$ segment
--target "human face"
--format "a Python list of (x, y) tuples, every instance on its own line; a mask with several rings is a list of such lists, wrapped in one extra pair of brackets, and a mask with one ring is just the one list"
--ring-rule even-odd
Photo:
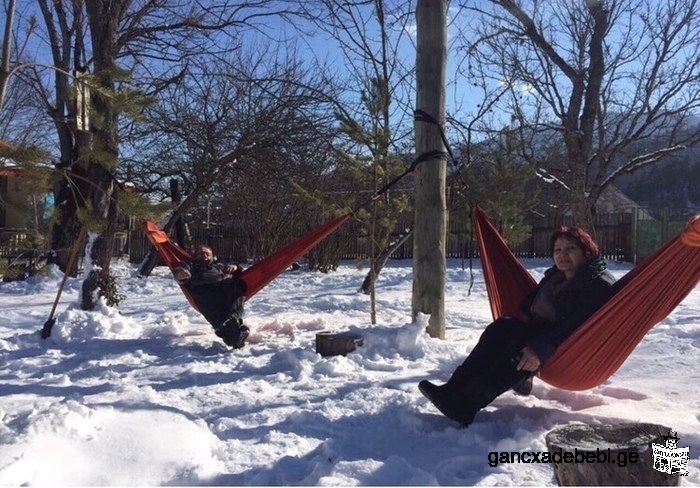
[(580, 267), (588, 260), (583, 251), (575, 240), (564, 237), (559, 237), (555, 242), (553, 250), (553, 259), (556, 267), (565, 274), (566, 279), (572, 278)]
[(213, 258), (213, 253), (211, 249), (205, 246), (200, 246), (195, 252), (194, 257), (196, 261), (204, 263), (209, 263)]

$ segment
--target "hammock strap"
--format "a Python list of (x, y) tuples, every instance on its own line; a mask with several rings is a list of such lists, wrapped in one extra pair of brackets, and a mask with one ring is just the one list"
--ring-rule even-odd
[(354, 215), (351, 213), (347, 213), (304, 235), (275, 252), (262, 259), (243, 271), (241, 277), (246, 283), (247, 287), (245, 295), (247, 300), (272, 281), (276, 277), (337, 229)]
[[(449, 155), (454, 167), (454, 174), (456, 174), (461, 182), (464, 189), (467, 190), (467, 197), (470, 207), (474, 207), (475, 205), (471, 195), (468, 191), (468, 185), (464, 180), (461, 173), (461, 168), (465, 166), (464, 163), (458, 166), (445, 133), (440, 123), (432, 116), (423, 110), (417, 109), (415, 112), (414, 120), (436, 125), (439, 131), (443, 143)], [(474, 282), (473, 261), (471, 252), (470, 251), (469, 262), (470, 282), (467, 294), (470, 295)], [(470, 245), (473, 235), (470, 231)], [(470, 220), (472, 217), (470, 212), (470, 214)]]
[(423, 110), (418, 109), (414, 111), (414, 121), (430, 123), (437, 125), (443, 142), (448, 152), (437, 150), (428, 151), (418, 155), (411, 163), (405, 171), (391, 180), (381, 188), (374, 193), (368, 200), (360, 205), (355, 211), (356, 212), (360, 209), (370, 204), (386, 192), (407, 175), (415, 171), (419, 164), (431, 160), (443, 157), (447, 154), (452, 158), (452, 153), (447, 142), (443, 129), (437, 121)]
[(438, 129), (443, 143), (449, 155), (454, 163), (455, 159), (449, 143), (446, 136), (441, 124), (431, 115), (421, 109), (416, 109), (414, 113), (414, 121), (429, 123), (435, 125)]

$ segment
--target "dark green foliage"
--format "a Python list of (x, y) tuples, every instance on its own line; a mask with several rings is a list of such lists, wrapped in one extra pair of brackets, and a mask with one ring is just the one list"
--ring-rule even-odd
[(519, 156), (519, 142), (515, 136), (507, 131), (503, 131), (500, 139), (489, 146), (482, 146), (477, 154), (476, 163), (468, 170), (468, 180), (470, 184), (472, 201), (479, 205), (490, 218), (506, 241), (512, 244), (518, 244), (530, 236), (531, 228), (524, 222), (526, 214), (537, 204), (539, 192), (534, 180), (535, 169)]
[[(120, 292), (117, 286), (116, 280), (114, 276), (110, 275), (107, 279), (106, 284), (102, 283), (98, 286), (99, 290), (104, 290), (105, 294), (105, 301), (108, 306), (116, 306), (123, 301), (126, 297), (126, 295)], [(100, 279), (105, 279), (101, 277)]]

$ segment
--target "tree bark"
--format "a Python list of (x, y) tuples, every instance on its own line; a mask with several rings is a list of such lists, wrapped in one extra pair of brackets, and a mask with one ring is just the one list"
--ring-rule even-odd
[(589, 180), (588, 169), (590, 165), (589, 159), (593, 157), (595, 140), (595, 126), (599, 111), (601, 88), (605, 71), (605, 63), (604, 46), (605, 34), (608, 27), (608, 14), (603, 1), (597, 0), (586, 4), (593, 20), (593, 29), (589, 45), (589, 64), (588, 75), (581, 73), (577, 73), (577, 81), (582, 89), (577, 94), (577, 103), (571, 105), (576, 108), (576, 112), (570, 111), (571, 120), (567, 128), (572, 136), (566, 138), (568, 151), (575, 177), (572, 186), (574, 192), (572, 210), (576, 223), (588, 231), (595, 237), (594, 221), (595, 201), (590, 198), (589, 191), (591, 184)]
[(92, 134), (86, 131), (78, 131), (76, 125), (76, 106), (72, 101), (70, 75), (73, 68), (78, 69), (81, 55), (84, 51), (82, 33), (83, 17), (81, 8), (72, 8), (73, 18), (69, 18), (68, 10), (59, 6), (51, 11), (48, 2), (38, 2), (44, 20), (53, 58), (53, 64), (57, 68), (54, 72), (55, 101), (53, 105), (47, 103), (49, 112), (53, 119), (57, 132), (60, 151), (60, 162), (56, 164), (57, 169), (65, 172), (55, 185), (54, 194), (56, 212), (51, 235), (52, 262), (56, 263), (63, 272), (67, 271), (74, 276), (75, 270), (67, 270), (70, 248), (82, 225), (78, 217), (78, 210), (85, 207), (89, 197), (90, 185), (88, 179), (88, 157), (92, 143)]
[[(174, 226), (175, 228), (175, 238), (178, 245), (183, 248), (186, 248), (187, 245), (185, 241), (185, 229), (184, 222), (180, 216), (175, 222)], [(170, 180), (170, 186), (171, 200), (174, 208), (176, 208), (180, 205), (181, 201), (181, 195), (179, 189), (178, 180), (174, 178)]]
[(52, 254), (50, 262), (57, 264), (63, 272), (75, 277), (77, 267), (73, 266), (72, 270), (67, 269), (69, 262), (70, 249), (75, 238), (79, 233), (82, 225), (78, 218), (78, 210), (85, 207), (90, 191), (89, 178), (87, 168), (87, 155), (90, 151), (91, 139), (91, 134), (82, 132), (76, 134), (74, 139), (75, 143), (70, 151), (65, 157), (69, 157), (71, 161), (67, 170), (56, 184), (54, 191), (55, 211), (55, 221), (51, 230), (51, 244)]
[[(444, 293), (446, 272), (445, 249), (447, 219), (445, 187), (446, 173), (446, 154), (438, 126), (425, 122), (415, 122), (415, 143), (417, 155), (434, 150), (442, 151), (443, 156), (425, 162), (418, 167), (415, 173), (415, 214), (413, 268), (412, 317), (414, 322), (419, 312), (430, 316), (427, 331), (431, 337), (444, 338)], [(416, 108), (429, 114), (443, 126), (445, 119), (446, 34), (446, 0), (418, 0), (416, 11), (417, 28), (416, 93)]]
[(376, 256), (374, 262), (375, 269), (368, 272), (360, 288), (360, 289), (365, 295), (369, 294), (373, 286), (373, 281), (376, 281), (377, 276), (378, 276), (391, 255), (403, 245), (413, 234), (413, 230), (409, 230), (394, 243), (389, 245)]
[[(680, 481), (678, 477), (656, 472), (650, 443), (665, 444), (664, 438), (670, 433), (670, 428), (654, 424), (628, 423), (630, 424), (574, 425), (564, 426), (549, 432), (546, 436), (547, 448), (552, 457), (552, 464), (558, 484), (562, 486), (675, 486)], [(565, 456), (569, 458), (570, 462), (566, 461)]]
[(10, 0), (6, 7), (6, 15), (7, 15), (4, 27), (2, 47), (2, 52), (0, 52), (0, 111), (2, 111), (11, 74), (10, 64), (10, 60), (12, 41), (12, 30), (14, 22), (14, 18), (16, 7), (16, 0)]
[[(86, 269), (86, 278), (82, 284), (81, 306), (82, 310), (93, 310), (99, 296), (105, 296), (109, 304), (115, 300), (115, 291), (110, 275), (110, 266), (114, 236), (118, 211), (118, 193), (112, 172), (117, 168), (119, 151), (118, 126), (118, 112), (109, 97), (98, 93), (92, 98), (94, 111), (102, 116), (99, 124), (92, 124), (93, 144), (89, 167), (91, 213), (94, 220), (93, 224), (100, 229), (90, 248), (90, 257), (91, 269)], [(104, 88), (108, 93), (114, 93), (116, 70), (115, 61), (118, 25), (121, 17), (117, 13), (118, 6), (111, 4), (107, 5), (92, 0), (85, 3), (90, 32), (95, 75), (100, 87)]]

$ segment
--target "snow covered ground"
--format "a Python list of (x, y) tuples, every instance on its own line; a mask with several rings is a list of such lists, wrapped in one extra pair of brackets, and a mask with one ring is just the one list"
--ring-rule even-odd
[[(79, 279), (69, 279), (57, 311), (57, 321), (50, 339), (40, 340), (38, 332), (47, 319), (62, 275), (54, 267), (48, 276), (22, 282), (0, 283), (0, 486), (223, 485), (556, 485), (550, 464), (488, 464), (489, 451), (545, 451), (545, 434), (555, 427), (572, 423), (645, 422), (665, 424), (678, 432), (680, 447), (690, 446), (690, 475), (681, 479), (683, 485), (700, 485), (700, 286), (693, 291), (668, 319), (653, 328), (618, 373), (600, 387), (584, 392), (561, 391), (537, 380), (529, 398), (506, 393), (478, 415), (468, 430), (441, 416), (419, 393), (416, 386), (422, 378), (444, 382), (469, 351), (491, 319), (478, 260), (475, 264), (475, 286), (468, 296), (469, 273), (458, 259), (448, 262), (445, 342), (425, 335), (425, 316), (410, 324), (411, 262), (390, 262), (377, 281), (378, 325), (370, 324), (369, 297), (357, 292), (365, 273), (349, 261), (330, 274), (300, 271), (286, 272), (247, 303), (246, 322), (252, 330), (246, 349), (228, 352), (199, 313), (192, 310), (165, 268), (158, 268), (148, 280), (133, 277), (134, 268), (121, 262), (113, 265), (126, 300), (116, 309), (105, 307), (89, 314), (76, 308)], [(349, 355), (323, 358), (315, 352), (315, 334), (321, 331), (360, 331), (365, 344)], [(538, 280), (550, 262), (545, 260), (525, 260), (526, 266)], [(631, 268), (628, 264), (609, 263), (618, 278)]]

